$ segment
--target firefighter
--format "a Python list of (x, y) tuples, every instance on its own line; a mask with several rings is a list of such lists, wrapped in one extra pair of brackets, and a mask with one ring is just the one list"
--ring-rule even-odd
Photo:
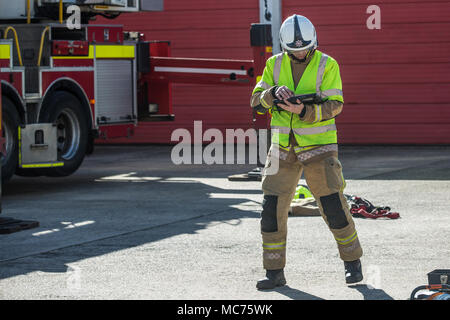
[[(336, 241), (340, 257), (344, 262), (346, 284), (360, 282), (363, 278), (360, 258), (362, 254), (362, 250), (351, 214), (343, 193), (345, 182), (342, 173), (342, 167), (338, 157), (337, 131), (334, 118), (341, 113), (343, 106), (342, 84), (337, 60), (317, 50), (318, 43), (314, 26), (306, 17), (295, 14), (284, 20), (279, 32), (280, 42), (283, 52), (268, 59), (261, 79), (254, 88), (251, 99), (251, 106), (261, 115), (270, 110), (271, 114), (272, 143), (268, 153), (262, 181), (263, 201), (260, 224), (262, 237), (263, 255), (263, 266), (266, 271), (266, 278), (257, 281), (257, 289), (270, 289), (286, 284), (284, 269), (286, 261), (286, 244), (288, 211), (302, 173), (311, 191), (319, 206), (321, 214), (333, 235)], [(286, 100), (293, 96), (315, 93), (321, 98), (322, 103), (305, 105), (298, 99), (293, 103)], [(268, 169), (276, 159), (280, 167), (275, 174), (269, 174)], [(275, 111), (273, 99), (283, 99), (283, 103), (278, 105), (284, 110)]]

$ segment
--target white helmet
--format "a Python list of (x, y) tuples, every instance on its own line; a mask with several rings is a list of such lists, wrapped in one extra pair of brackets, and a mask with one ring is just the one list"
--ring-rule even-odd
[(315, 27), (310, 20), (305, 17), (300, 15), (294, 14), (286, 19), (281, 26), (279, 34), (280, 42), (282, 48), (287, 51), (296, 51), (309, 50), (311, 51), (316, 49), (318, 45)]

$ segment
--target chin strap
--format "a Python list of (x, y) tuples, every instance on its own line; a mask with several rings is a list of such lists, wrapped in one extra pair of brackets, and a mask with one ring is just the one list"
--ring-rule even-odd
[(299, 59), (293, 55), (294, 54), (288, 52), (289, 57), (294, 60), (300, 63), (302, 63), (306, 62), (307, 59), (312, 56), (316, 49), (312, 49), (308, 50), (308, 51), (306, 55), (303, 59)]

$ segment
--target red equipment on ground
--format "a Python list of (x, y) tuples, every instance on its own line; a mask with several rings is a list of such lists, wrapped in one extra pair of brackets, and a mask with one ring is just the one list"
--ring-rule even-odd
[(345, 195), (351, 207), (350, 210), (351, 214), (355, 217), (361, 217), (375, 219), (380, 218), (398, 219), (401, 215), (397, 212), (391, 212), (391, 207), (376, 207), (370, 202), (366, 199), (360, 197), (354, 196)]

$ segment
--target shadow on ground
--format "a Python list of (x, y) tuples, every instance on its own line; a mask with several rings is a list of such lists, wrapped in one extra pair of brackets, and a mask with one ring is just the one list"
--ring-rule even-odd
[(273, 291), (278, 292), (278, 293), (287, 297), (294, 300), (323, 300), (325, 299), (307, 293), (297, 289), (291, 287), (287, 285), (285, 285), (285, 286), (274, 289)]
[(352, 285), (348, 287), (351, 288), (355, 289), (360, 292), (363, 296), (365, 301), (366, 300), (395, 300), (385, 292), (383, 290), (370, 287), (368, 285), (358, 284), (356, 285)]
[[(209, 223), (228, 219), (259, 218), (259, 212), (240, 210), (234, 207), (244, 201), (241, 195), (262, 195), (261, 190), (240, 190), (238, 182), (235, 189), (225, 191), (210, 185), (185, 182), (181, 184), (169, 183), (160, 183), (171, 177), (214, 178), (225, 178), (229, 175), (247, 172), (254, 166), (209, 166), (203, 165), (175, 166), (167, 161), (170, 157), (170, 147), (158, 147), (159, 152), (153, 155), (150, 146), (144, 147), (132, 147), (131, 151), (125, 151), (127, 158), (123, 155), (128, 162), (118, 163), (110, 159), (112, 154), (125, 149), (116, 147), (102, 147), (97, 158), (88, 161), (85, 169), (71, 177), (56, 179), (47, 178), (13, 179), (4, 189), (6, 203), (17, 201), (25, 197), (28, 205), (33, 205), (33, 200), (42, 197), (49, 198), (82, 190), (85, 194), (99, 192), (99, 185), (92, 182), (101, 177), (137, 171), (141, 175), (159, 177), (159, 180), (136, 183), (110, 182), (101, 188), (105, 194), (114, 189), (121, 189), (125, 193), (142, 192), (151, 197), (140, 204), (136, 206), (131, 198), (128, 203), (113, 202), (108, 206), (122, 206), (123, 210), (131, 205), (135, 210), (146, 209), (150, 213), (181, 210), (189, 203), (197, 211), (196, 215), (149, 227), (144, 224), (141, 228), (124, 233), (37, 254), (15, 260), (0, 262), (0, 280), (37, 271), (61, 273), (69, 271), (67, 265), (76, 261), (106, 254), (116, 251), (138, 246), (181, 234), (193, 234), (207, 227)], [(450, 180), (450, 147), (425, 148), (419, 156), (414, 148), (376, 148), (345, 147), (340, 149), (340, 157), (343, 164), (346, 179), (377, 180), (396, 179), (403, 180)], [(388, 300), (393, 299), (382, 290), (370, 288), (365, 285), (350, 286), (359, 291), (366, 300)], [(321, 298), (287, 286), (275, 290), (291, 299), (308, 300), (317, 300)], [(228, 199), (212, 198), (208, 194), (225, 192), (233, 195)], [(97, 200), (98, 210), (110, 210), (100, 195)], [(161, 199), (151, 198), (153, 190), (163, 196)], [(138, 167), (143, 165), (148, 165), (144, 171)], [(73, 216), (76, 216), (78, 208), (74, 207)], [(74, 228), (63, 232), (76, 232)], [(103, 218), (97, 215), (98, 223)], [(4, 215), (8, 215), (6, 206)]]

